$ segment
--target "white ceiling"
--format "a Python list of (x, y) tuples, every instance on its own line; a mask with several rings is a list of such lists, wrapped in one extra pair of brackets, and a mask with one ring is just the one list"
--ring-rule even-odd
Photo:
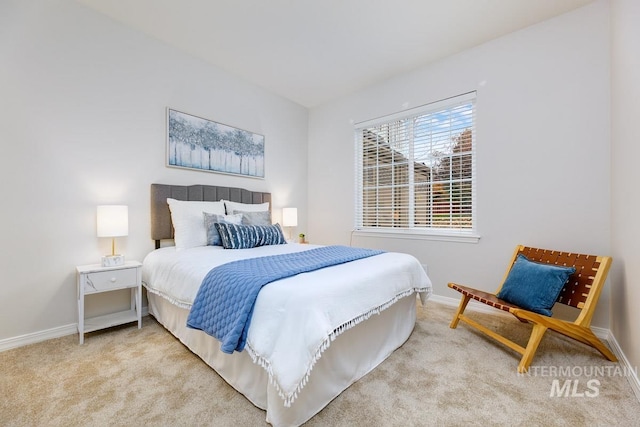
[(126, 25), (189, 53), (279, 95), (307, 107), (312, 107), (474, 46), (588, 4), (594, 0), (108, 0), (75, 0)]

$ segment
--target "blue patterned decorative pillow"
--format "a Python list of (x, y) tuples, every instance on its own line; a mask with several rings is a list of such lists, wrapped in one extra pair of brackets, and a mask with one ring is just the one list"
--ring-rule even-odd
[(577, 270), (573, 267), (565, 267), (541, 263), (532, 262), (523, 255), (519, 253), (497, 297), (525, 309), (547, 316), (552, 316), (551, 309), (555, 303), (563, 287), (570, 275)]
[(285, 238), (279, 224), (267, 226), (243, 225), (224, 223), (215, 223), (214, 225), (220, 235), (222, 246), (226, 249), (244, 249), (267, 245), (286, 244)]
[(277, 222), (276, 224), (265, 226), (254, 226), (258, 235), (259, 239), (259, 246), (269, 245), (273, 245), (286, 244), (286, 240), (280, 226)]
[(213, 224), (217, 223), (224, 223), (241, 224), (243, 218), (242, 214), (232, 215), (224, 215), (214, 214), (203, 212), (205, 228), (207, 233), (207, 245), (216, 246), (222, 246), (222, 242), (219, 233)]

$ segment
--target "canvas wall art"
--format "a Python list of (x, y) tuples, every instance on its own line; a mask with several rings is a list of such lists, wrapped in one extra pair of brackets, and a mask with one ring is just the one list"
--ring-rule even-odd
[(168, 108), (167, 113), (167, 166), (185, 168), (219, 173), (234, 174), (257, 178), (264, 178), (264, 154), (265, 140), (264, 136)]

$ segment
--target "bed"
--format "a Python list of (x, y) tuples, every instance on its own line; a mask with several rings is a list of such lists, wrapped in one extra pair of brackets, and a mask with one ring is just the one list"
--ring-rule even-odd
[(156, 241), (156, 249), (145, 258), (143, 265), (143, 283), (147, 291), (150, 314), (194, 353), (210, 366), (227, 382), (256, 406), (266, 411), (266, 421), (275, 426), (297, 426), (310, 419), (349, 386), (372, 370), (408, 339), (414, 327), (416, 316), (416, 294), (424, 301), (431, 294), (431, 282), (417, 260), (407, 254), (383, 253), (282, 279), (265, 286), (258, 295), (244, 350), (230, 354), (221, 351), (219, 341), (202, 331), (186, 327), (189, 313), (200, 284), (211, 268), (240, 259), (322, 250), (320, 246), (304, 244), (282, 244), (235, 250), (210, 245), (190, 247), (162, 245), (160, 241), (175, 238), (172, 218), (167, 199), (192, 202), (225, 200), (242, 204), (271, 207), (271, 194), (235, 188), (198, 185), (190, 186), (151, 184), (152, 239)]

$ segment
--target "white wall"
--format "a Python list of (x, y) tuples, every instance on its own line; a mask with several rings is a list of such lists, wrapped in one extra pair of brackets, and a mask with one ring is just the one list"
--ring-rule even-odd
[[(315, 243), (349, 243), (353, 225), (354, 187), (354, 142), (353, 123), (381, 116), (477, 89), (477, 135), (478, 229), (482, 239), (476, 244), (400, 239), (353, 237), (354, 245), (409, 252), (428, 265), (436, 294), (458, 298), (458, 294), (445, 287), (450, 280), (494, 291), (505, 272), (510, 255), (517, 244), (596, 254), (610, 254), (610, 133), (609, 6), (606, 1), (599, 1), (586, 7), (498, 39), (310, 111), (309, 124), (309, 239)], [(608, 327), (609, 288), (603, 294), (594, 321), (597, 326)]]
[(614, 258), (611, 275), (612, 281), (612, 296), (611, 329), (631, 365), (635, 367), (640, 366), (640, 311), (637, 306), (640, 299), (640, 224), (637, 213), (640, 209), (640, 170), (637, 165), (640, 154), (640, 139), (638, 135), (638, 119), (640, 115), (640, 29), (640, 3), (635, 0), (611, 0), (612, 47), (612, 247)]
[[(478, 93), (478, 221), (482, 240), (477, 244), (387, 239), (357, 238), (352, 244), (410, 252), (427, 264), (438, 295), (458, 297), (446, 288), (447, 281), (458, 281), (493, 290), (502, 276), (506, 261), (516, 243), (596, 253), (613, 253), (611, 313), (606, 289), (593, 324), (611, 328), (634, 366), (640, 364), (639, 317), (632, 305), (639, 298), (637, 223), (632, 213), (638, 210), (634, 123), (640, 112), (638, 74), (638, 6), (633, 0), (612, 0), (612, 89), (609, 88), (609, 5), (605, 0), (489, 43), (313, 110), (310, 114), (307, 151), (307, 110), (125, 27), (68, 0), (32, 1), (7, 0), (0, 3), (0, 143), (2, 148), (0, 230), (3, 241), (0, 263), (0, 340), (76, 323), (74, 265), (96, 262), (109, 248), (109, 241), (95, 238), (95, 205), (122, 202), (130, 206), (130, 235), (116, 243), (129, 259), (142, 259), (154, 246), (149, 237), (149, 183), (229, 185), (273, 192), (276, 220), (283, 205), (299, 207), (300, 227), (314, 243), (349, 243), (353, 220), (353, 123), (475, 89)], [(265, 181), (165, 167), (165, 110), (167, 106), (266, 135), (267, 164)], [(98, 312), (127, 299), (125, 294), (116, 299), (98, 298), (88, 309)], [(609, 152), (609, 96), (612, 100), (613, 157)]]
[[(4, 1), (0, 5), (0, 119), (2, 207), (0, 211), (0, 231), (2, 251), (0, 258), (0, 340), (73, 324), (77, 321), (75, 265), (99, 262), (100, 256), (110, 251), (110, 240), (95, 237), (95, 210), (97, 204), (128, 204), (130, 216), (130, 235), (117, 241), (118, 249), (129, 259), (141, 260), (153, 248), (149, 224), (149, 186), (152, 182), (233, 186), (273, 192), (274, 218), (279, 219), (281, 206), (298, 206), (302, 231), (306, 228), (307, 154), (307, 110), (125, 27), (69, 0)], [(165, 110), (167, 106), (266, 136), (266, 176), (263, 180), (165, 167)], [(113, 304), (126, 303), (126, 294), (94, 300), (87, 309), (96, 313)]]

